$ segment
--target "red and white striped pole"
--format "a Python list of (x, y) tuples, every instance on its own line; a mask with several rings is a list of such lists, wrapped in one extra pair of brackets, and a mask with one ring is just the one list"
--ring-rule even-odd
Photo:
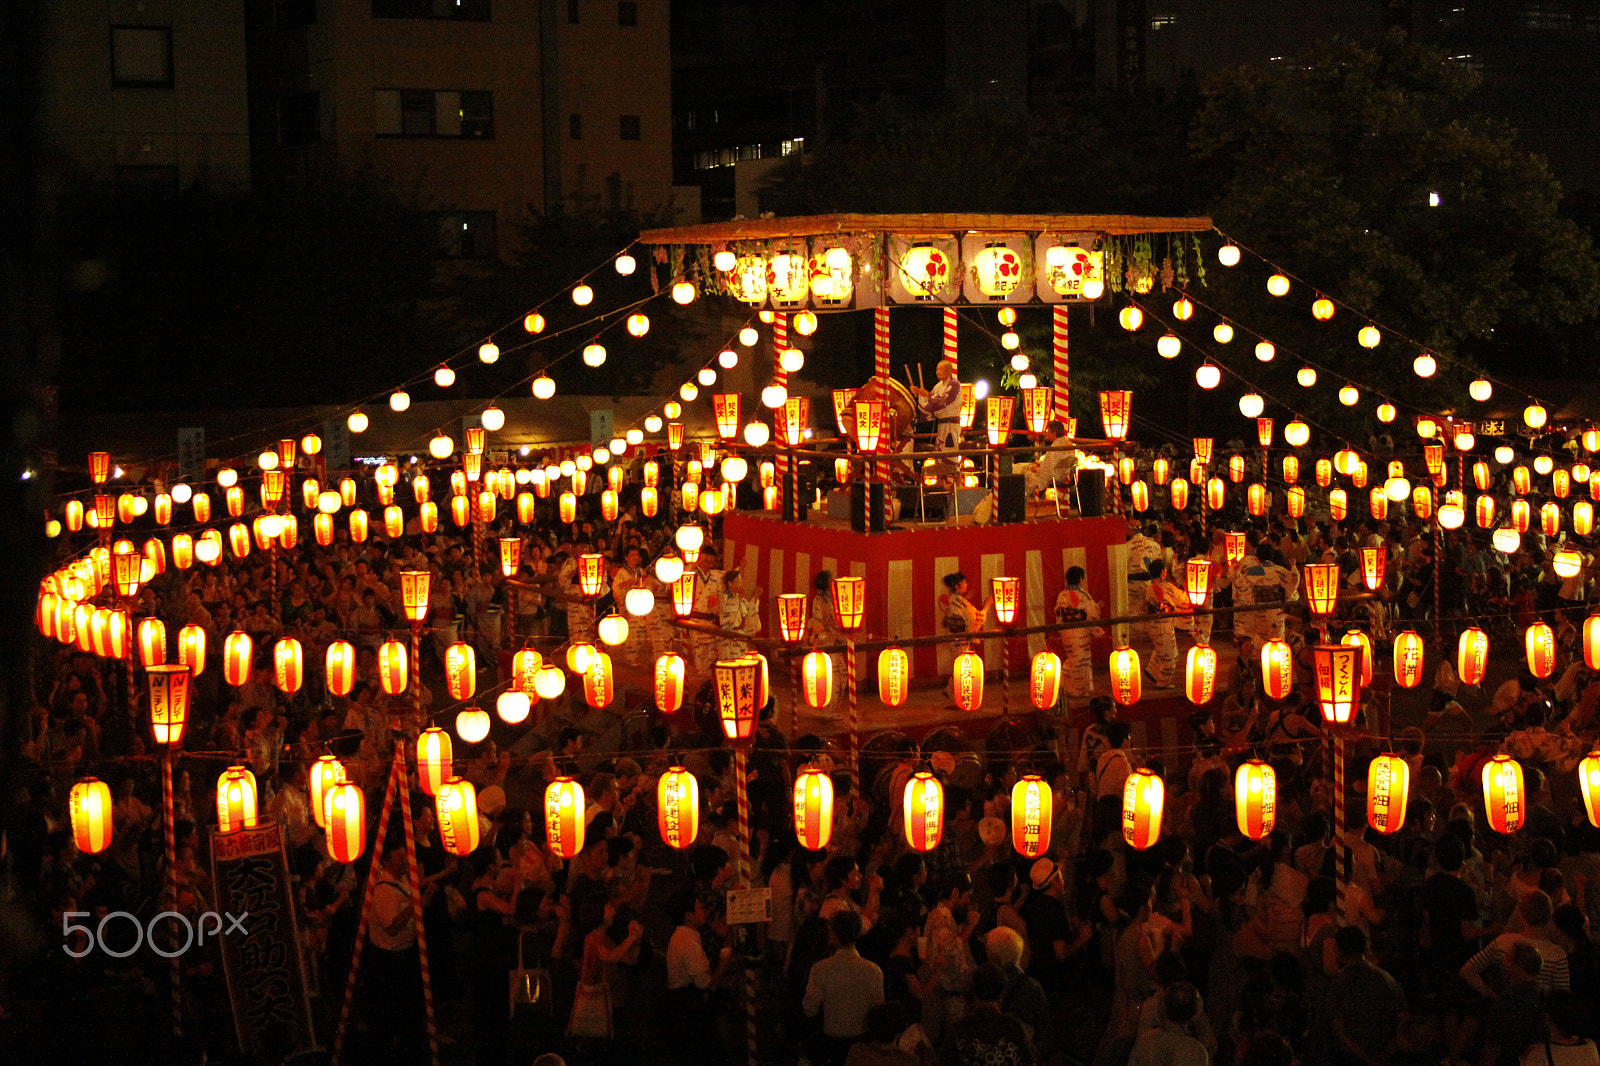
[[(788, 347), (788, 315), (780, 312), (775, 314), (772, 326), (772, 342), (774, 365), (772, 383), (783, 387), (787, 393), (788, 372), (782, 366), (782, 354)], [(774, 457), (774, 472), (779, 479), (788, 473), (788, 455), (778, 449)], [(781, 435), (775, 432), (774, 439)]]
[(850, 769), (860, 783), (858, 744), (859, 730), (858, 685), (856, 651), (853, 638), (846, 633), (846, 670), (847, 686)]
[[(175, 823), (175, 798), (173, 778), (173, 756), (171, 747), (166, 747), (163, 752), (164, 853), (166, 867), (166, 875), (162, 898), (168, 910), (177, 910), (178, 874), (176, 866)], [(184, 1035), (181, 978), (180, 950), (169, 955), (169, 987), (172, 1031), (174, 1039), (181, 1039)]]
[(954, 365), (958, 364), (958, 350), (957, 346), (958, 326), (958, 313), (956, 307), (948, 306), (943, 309), (942, 355), (941, 359)]
[[(735, 764), (738, 847), (738, 877), (741, 888), (749, 888), (752, 883), (752, 866), (750, 840), (748, 786), (748, 749), (742, 744), (735, 748), (734, 755)], [(757, 1017), (756, 980), (754, 966), (745, 963), (745, 997), (747, 1052), (749, 1066), (759, 1066)]]
[(1337, 909), (1341, 922), (1347, 922), (1347, 891), (1350, 874), (1350, 851), (1345, 837), (1346, 825), (1346, 742), (1343, 735), (1336, 735), (1333, 740), (1334, 752), (1334, 829), (1338, 839), (1336, 847), (1338, 858), (1337, 881)]
[(1052, 335), (1054, 390), (1054, 418), (1066, 426), (1069, 415), (1069, 341), (1068, 337), (1069, 305), (1057, 304), (1052, 307)]
[[(439, 1066), (439, 1046), (422, 901), (422, 886), (409, 798), (403, 792), (396, 795), (395, 801), (400, 807), (408, 868), (408, 877), (421, 977), (430, 1062), (432, 1066)], [(405, 773), (402, 743), (397, 739), (394, 775), (403, 781)], [(381, 863), (382, 838), (373, 857), (375, 863)]]
[(366, 935), (372, 913), (372, 901), (382, 870), (381, 850), (386, 836), (391, 809), (396, 796), (397, 784), (403, 777), (403, 756), (397, 744), (387, 784), (376, 832), (374, 848), (378, 851), (372, 857), (360, 907), (357, 930), (338, 1023), (335, 1032), (331, 1063), (336, 1066), (341, 1062), (344, 1043), (351, 1015)]
[[(874, 311), (874, 377), (878, 384), (877, 393), (884, 406), (886, 421), (890, 405), (889, 381), (891, 376), (890, 359), (890, 320), (888, 307), (876, 307)], [(887, 485), (890, 480), (888, 464), (879, 462), (874, 458), (872, 481)], [(891, 513), (887, 489), (884, 490), (884, 520), (887, 525)]]

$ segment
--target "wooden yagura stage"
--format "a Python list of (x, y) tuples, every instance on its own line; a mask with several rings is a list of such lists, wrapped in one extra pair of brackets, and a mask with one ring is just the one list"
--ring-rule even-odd
[[(845, 524), (822, 521), (787, 523), (761, 513), (735, 512), (723, 517), (722, 567), (745, 572), (749, 585), (762, 588), (762, 636), (778, 637), (777, 595), (812, 591), (813, 578), (822, 571), (867, 578), (867, 617), (858, 637), (861, 641), (931, 636), (941, 633), (943, 577), (959, 570), (969, 579), (969, 598), (980, 608), (989, 597), (990, 579), (999, 576), (1022, 577), (1019, 627), (1054, 622), (1054, 602), (1064, 587), (1064, 572), (1074, 564), (1086, 569), (1086, 589), (1100, 605), (1102, 617), (1128, 614), (1126, 518), (1049, 519), (989, 526), (915, 526), (878, 534), (856, 533)], [(918, 678), (946, 677), (955, 651), (950, 643), (912, 648), (913, 675)], [(1026, 670), (1028, 657), (1047, 646), (1043, 633), (1013, 640), (1010, 659), (1013, 673)], [(985, 662), (992, 671), (1001, 667), (1000, 640), (986, 641)], [(1096, 642), (1096, 653), (1111, 646), (1107, 639)], [(870, 672), (875, 655), (862, 664)]]

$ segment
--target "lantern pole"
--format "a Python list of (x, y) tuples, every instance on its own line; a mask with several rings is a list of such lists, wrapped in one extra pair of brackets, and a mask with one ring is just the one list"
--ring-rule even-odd
[[(738, 876), (741, 887), (748, 888), (751, 882), (752, 864), (750, 842), (748, 784), (748, 742), (738, 742), (734, 747), (738, 848)], [(745, 1000), (747, 1052), (749, 1066), (758, 1066), (758, 1046), (756, 980), (754, 967), (746, 960), (744, 986)]]
[[(439, 1046), (421, 892), (421, 880), (416, 850), (414, 825), (408, 797), (402, 794), (396, 797), (401, 813), (408, 870), (408, 877), (419, 962), (430, 1060), (431, 1066), (439, 1066)], [(395, 781), (403, 780), (405, 774), (404, 733), (396, 731), (393, 775)], [(374, 857), (374, 864), (381, 863), (381, 837)]]
[[(178, 880), (176, 864), (174, 784), (173, 786), (173, 753), (170, 745), (164, 745), (162, 769), (164, 816), (164, 848), (167, 873), (163, 892), (168, 910), (175, 910), (177, 906)], [(174, 951), (168, 958), (172, 1029), (174, 1040), (181, 1039), (183, 1035), (180, 951)]]
[(391, 808), (403, 770), (402, 763), (403, 757), (397, 744), (387, 783), (376, 831), (375, 847), (380, 853), (372, 856), (360, 906), (355, 940), (338, 1021), (335, 1031), (331, 1062), (335, 1066), (341, 1062), (344, 1044), (354, 999), (367, 931), (372, 913), (372, 901), (382, 867), (381, 847), (387, 833)]
[(859, 762), (859, 715), (857, 667), (855, 642), (851, 631), (847, 631), (845, 636), (847, 692), (848, 701), (850, 766), (858, 785), (860, 781)]
[(1346, 837), (1347, 809), (1346, 798), (1346, 741), (1343, 730), (1335, 731), (1333, 742), (1334, 776), (1334, 817), (1335, 831), (1338, 835), (1337, 908), (1341, 923), (1348, 923), (1347, 894), (1351, 871), (1352, 852)]

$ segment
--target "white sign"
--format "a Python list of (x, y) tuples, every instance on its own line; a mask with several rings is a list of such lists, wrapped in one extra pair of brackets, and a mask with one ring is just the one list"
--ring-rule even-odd
[(745, 924), (771, 921), (771, 888), (756, 888), (731, 890), (727, 892), (727, 906), (726, 921), (730, 924)]

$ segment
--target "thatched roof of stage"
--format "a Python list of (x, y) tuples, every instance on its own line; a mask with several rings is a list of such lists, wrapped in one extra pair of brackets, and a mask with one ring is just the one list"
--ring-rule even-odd
[(1125, 215), (1062, 215), (939, 213), (881, 215), (844, 213), (836, 214), (732, 221), (656, 229), (641, 233), (640, 242), (654, 245), (709, 244), (732, 241), (765, 240), (843, 234), (892, 234), (908, 238), (941, 236), (967, 232), (1004, 233), (1095, 233), (1123, 235), (1210, 231), (1214, 226), (1210, 217), (1152, 217)]

